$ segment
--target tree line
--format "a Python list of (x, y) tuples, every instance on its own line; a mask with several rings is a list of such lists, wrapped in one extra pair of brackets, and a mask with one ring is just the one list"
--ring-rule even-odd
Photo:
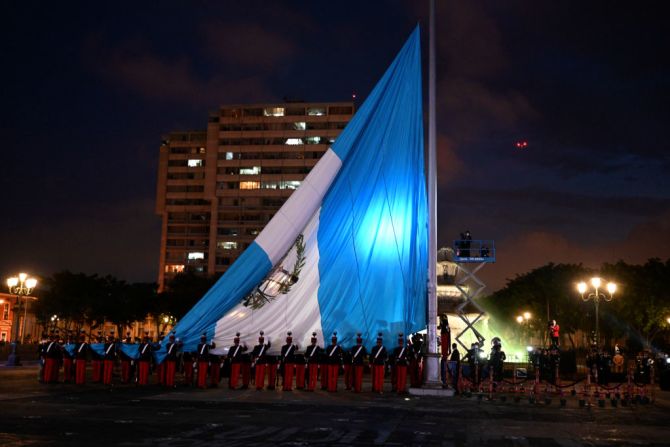
[(92, 331), (110, 323), (117, 327), (117, 333), (121, 334), (136, 321), (144, 321), (150, 317), (156, 324), (156, 333), (163, 332), (168, 324), (172, 325), (186, 314), (216, 281), (219, 277), (199, 277), (192, 273), (177, 274), (168, 284), (165, 291), (158, 293), (158, 285), (154, 283), (129, 283), (110, 275), (102, 276), (95, 274), (75, 273), (68, 271), (61, 271), (41, 280), (39, 289), (34, 293), (39, 299), (30, 307), (39, 323), (46, 328), (59, 328), (65, 330), (78, 332), (82, 327), (87, 327)]
[[(595, 306), (592, 300), (583, 302), (576, 288), (577, 283), (597, 276), (616, 283), (618, 287), (613, 299), (608, 302), (601, 300), (599, 312), (600, 340), (607, 346), (611, 346), (614, 340), (625, 339), (630, 351), (654, 348), (668, 349), (670, 342), (670, 260), (664, 261), (654, 258), (641, 265), (628, 264), (622, 261), (603, 264), (599, 270), (590, 269), (580, 264), (548, 264), (509, 280), (504, 288), (482, 299), (481, 304), (497, 320), (509, 322), (509, 328), (519, 331), (526, 327), (534, 334), (545, 334), (548, 320), (556, 319), (561, 327), (561, 331), (573, 348), (578, 342), (573, 338), (577, 332), (592, 334), (595, 324)], [(520, 327), (514, 319), (524, 310), (533, 313), (533, 318)]]

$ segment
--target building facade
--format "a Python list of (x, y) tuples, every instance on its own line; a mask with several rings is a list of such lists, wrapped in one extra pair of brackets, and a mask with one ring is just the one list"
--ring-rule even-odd
[(329, 103), (290, 102), (279, 104), (229, 105), (210, 115), (206, 131), (173, 132), (164, 137), (160, 150), (157, 189), (156, 213), (162, 216), (162, 229), (158, 280), (161, 291), (176, 273), (190, 271), (204, 275), (222, 274), (252, 242), (331, 145), (353, 116), (355, 105), (351, 102)]

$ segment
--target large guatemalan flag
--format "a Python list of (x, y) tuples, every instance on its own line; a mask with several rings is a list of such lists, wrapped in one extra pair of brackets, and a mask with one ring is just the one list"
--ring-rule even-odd
[(203, 332), (220, 347), (229, 346), (238, 331), (243, 341), (253, 346), (261, 329), (273, 343), (273, 349), (279, 349), (287, 332), (292, 331), (295, 342), (302, 346), (308, 345), (312, 332), (317, 332), (321, 344), (336, 331), (341, 345), (352, 346), (357, 332), (361, 332), (368, 348), (375, 342), (378, 332), (383, 332), (386, 347), (394, 346), (399, 332), (407, 334), (425, 329), (427, 266), (427, 205), (424, 173), (420, 36), (418, 25), (402, 49), (351, 121), (305, 179), (250, 246), (176, 326), (173, 332), (184, 342), (184, 351), (194, 351)]

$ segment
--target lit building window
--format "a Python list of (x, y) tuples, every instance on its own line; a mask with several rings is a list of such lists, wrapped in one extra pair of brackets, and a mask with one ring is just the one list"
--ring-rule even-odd
[(307, 115), (310, 116), (322, 116), (326, 114), (326, 109), (324, 108), (307, 108)]
[(245, 175), (257, 175), (261, 173), (261, 167), (259, 166), (253, 166), (255, 167), (247, 168), (240, 168), (240, 174)]
[(305, 130), (306, 128), (306, 122), (295, 122), (293, 126), (294, 128), (294, 130)]
[(260, 182), (256, 181), (247, 181), (245, 182), (240, 182), (239, 185), (239, 189), (260, 189)]
[(281, 187), (282, 185), (282, 189), (296, 189), (300, 186), (301, 182), (299, 181), (283, 181)]
[(304, 144), (303, 140), (300, 138), (289, 138), (287, 139), (286, 140), (286, 145), (300, 145)]
[(217, 244), (217, 248), (227, 250), (237, 250), (238, 246), (238, 242), (224, 241), (218, 241)]
[(273, 116), (277, 117), (284, 116), (285, 114), (285, 109), (282, 107), (272, 107), (268, 108), (264, 108), (264, 116)]
[(200, 260), (204, 259), (204, 252), (189, 252), (187, 257), (189, 261), (190, 260)]
[(182, 264), (166, 264), (165, 268), (165, 272), (168, 273), (180, 273), (184, 272), (185, 266)]
[(201, 167), (204, 165), (204, 161), (200, 159), (189, 159), (187, 163), (188, 167)]
[(306, 141), (306, 144), (319, 144), (321, 140), (321, 137), (317, 136), (313, 136), (315, 137), (307, 137), (305, 141)]
[(206, 153), (206, 149), (204, 147), (200, 147), (199, 149), (198, 147), (198, 150), (200, 154), (204, 154)]
[(226, 152), (225, 155), (225, 159), (228, 160), (233, 160), (234, 154), (233, 152)]

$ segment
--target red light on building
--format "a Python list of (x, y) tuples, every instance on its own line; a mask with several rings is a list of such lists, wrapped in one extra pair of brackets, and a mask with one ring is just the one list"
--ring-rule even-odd
[(527, 147), (528, 146), (528, 142), (524, 140), (522, 141), (517, 141), (516, 143), (516, 147), (520, 149), (523, 149)]

